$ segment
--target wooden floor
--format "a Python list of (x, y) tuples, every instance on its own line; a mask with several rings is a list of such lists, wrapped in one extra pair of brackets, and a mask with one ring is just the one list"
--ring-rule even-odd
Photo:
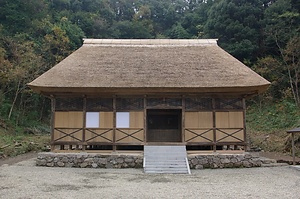
[(123, 155), (121, 154), (128, 155), (143, 155), (143, 151), (139, 150), (118, 150), (114, 151), (110, 150), (84, 150), (86, 151), (78, 150), (55, 150), (51, 152), (58, 153), (94, 153), (107, 155), (108, 154), (116, 155), (118, 154)]
[(246, 152), (242, 150), (218, 150), (215, 152), (212, 150), (207, 150), (199, 151), (200, 150), (195, 151), (191, 150), (186, 152), (188, 153), (186, 154), (191, 155), (204, 155), (219, 154), (243, 154)]
[[(144, 151), (140, 150), (118, 150), (114, 151), (110, 150), (84, 150), (86, 151), (78, 150), (55, 150), (51, 152), (58, 153), (92, 153), (103, 154), (108, 155), (106, 154), (118, 155), (116, 154), (123, 155), (121, 154), (128, 155), (143, 155)], [(221, 154), (244, 154), (245, 152), (246, 151), (240, 150), (218, 150), (215, 152), (212, 150), (202, 150), (204, 151), (196, 150), (191, 150), (186, 152), (189, 155), (202, 155)]]

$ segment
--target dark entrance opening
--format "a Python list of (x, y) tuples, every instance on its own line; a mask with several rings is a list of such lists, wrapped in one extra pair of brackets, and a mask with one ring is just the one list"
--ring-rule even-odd
[(182, 110), (177, 109), (173, 110), (167, 109), (169, 110), (157, 109), (150, 109), (148, 110), (147, 111), (147, 142), (181, 142), (182, 140), (181, 126), (182, 116)]

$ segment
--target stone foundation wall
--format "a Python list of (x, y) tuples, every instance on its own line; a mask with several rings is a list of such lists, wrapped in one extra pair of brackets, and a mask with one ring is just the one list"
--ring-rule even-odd
[[(89, 168), (143, 168), (143, 156), (141, 155), (107, 154), (107, 155), (92, 153), (59, 153), (46, 152), (42, 153), (39, 153), (36, 162), (36, 166), (59, 167), (66, 167)], [(198, 155), (189, 155), (188, 158), (189, 164), (191, 169), (218, 168), (240, 168), (259, 167), (263, 164), (269, 164), (275, 162), (272, 160), (249, 154), (248, 152), (244, 154), (236, 154), (232, 155), (220, 154)]]
[(263, 165), (264, 164), (268, 164), (275, 163), (276, 161), (265, 158), (264, 158), (247, 153), (243, 154), (220, 154), (198, 155), (189, 155), (188, 158), (189, 164), (191, 169), (195, 169), (214, 168), (212, 169), (219, 168), (242, 168), (259, 167)]
[(37, 157), (36, 164), (37, 166), (60, 167), (67, 167), (88, 168), (143, 168), (143, 156), (139, 155), (112, 155), (114, 154), (107, 155), (88, 153), (57, 153), (48, 152), (44, 153), (39, 153)]

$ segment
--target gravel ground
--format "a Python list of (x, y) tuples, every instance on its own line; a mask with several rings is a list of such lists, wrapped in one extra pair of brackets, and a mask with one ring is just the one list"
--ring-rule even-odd
[(2, 165), (0, 168), (0, 198), (10, 199), (21, 198), (23, 199), (36, 198), (117, 198), (220, 198), (224, 199), (235, 198), (279, 198), (300, 199), (300, 167), (293, 167), (289, 166), (283, 167), (254, 168), (248, 169), (242, 169), (192, 170), (192, 175), (158, 174), (157, 175), (143, 174), (142, 169), (98, 169), (58, 168), (38, 167), (34, 166), (34, 158), (11, 165)]

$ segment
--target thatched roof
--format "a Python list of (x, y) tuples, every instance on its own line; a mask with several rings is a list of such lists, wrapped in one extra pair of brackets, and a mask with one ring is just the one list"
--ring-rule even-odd
[(158, 92), (190, 92), (201, 93), (208, 92), (212, 93), (225, 92), (240, 92), (248, 94), (252, 94), (259, 93), (267, 89), (269, 82), (257, 74), (249, 68), (226, 52), (218, 46), (216, 40), (205, 39), (193, 40), (147, 39), (140, 40), (96, 39), (86, 39), (80, 48), (58, 64), (29, 84), (32, 89), (45, 94), (65, 92), (88, 93), (98, 92), (115, 93), (137, 92), (142, 94)]

